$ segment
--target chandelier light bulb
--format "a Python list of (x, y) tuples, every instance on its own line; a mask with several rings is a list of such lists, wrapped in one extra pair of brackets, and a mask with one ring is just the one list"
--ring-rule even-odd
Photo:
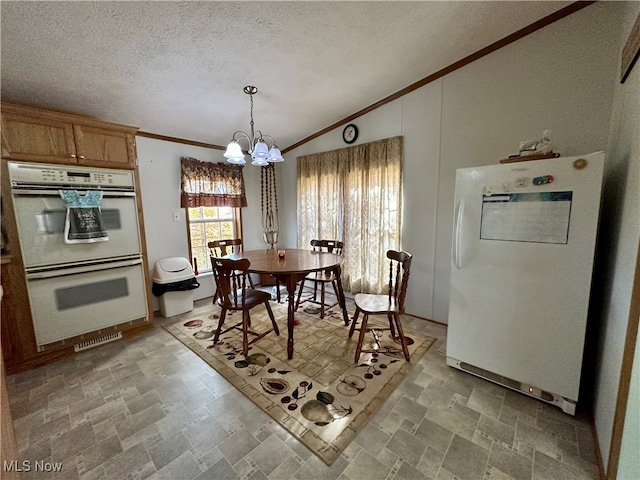
[(235, 141), (231, 141), (228, 145), (225, 154), (224, 152), (224, 157), (231, 159), (244, 158), (244, 155), (239, 144)]
[(252, 153), (252, 156), (255, 160), (256, 158), (267, 159), (269, 156), (269, 150), (266, 143), (263, 141), (258, 141), (255, 146)]
[(282, 162), (285, 160), (284, 159), (281, 154), (281, 152), (275, 145), (270, 149), (269, 154), (269, 156), (268, 161), (272, 163)]

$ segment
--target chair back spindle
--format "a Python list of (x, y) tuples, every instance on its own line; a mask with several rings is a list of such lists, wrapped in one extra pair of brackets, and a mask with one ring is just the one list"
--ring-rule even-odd
[[(242, 241), (239, 237), (235, 239), (224, 239), (212, 241), (207, 244), (209, 249), (212, 268), (214, 276), (214, 281), (216, 281), (216, 270), (214, 264), (215, 259), (231, 254), (240, 254), (242, 251)], [(235, 273), (236, 276), (245, 275), (247, 276), (251, 288), (255, 288), (250, 275), (242, 273), (239, 269)], [(216, 283), (216, 290), (213, 300), (215, 304), (219, 294), (218, 288)], [(238, 278), (238, 285), (240, 282)]]
[(208, 247), (210, 251), (211, 256), (216, 257), (222, 257), (232, 253), (240, 253), (242, 250), (242, 240), (238, 238), (234, 239), (225, 239), (208, 242)]
[[(394, 300), (402, 312), (404, 310), (404, 306), (410, 273), (410, 268), (412, 255), (406, 252), (400, 251), (389, 250), (386, 257), (390, 259), (389, 274), (389, 300)], [(394, 276), (394, 266), (395, 268), (395, 279)]]
[(335, 240), (311, 240), (310, 244), (311, 244), (313, 251), (322, 251), (339, 255), (342, 255), (343, 247), (343, 242)]
[[(246, 275), (244, 275), (250, 264), (249, 260), (245, 259), (234, 260), (223, 258), (212, 258), (213, 269), (218, 293), (218, 303), (222, 306), (229, 308), (234, 307), (243, 306), (245, 295), (242, 294), (246, 288)], [(239, 271), (243, 274), (238, 275)]]
[[(332, 253), (338, 255), (342, 255), (343, 251), (343, 242), (335, 240), (315, 240), (315, 239), (310, 242), (313, 251), (322, 252)], [(326, 270), (324, 274), (329, 274), (330, 270)]]

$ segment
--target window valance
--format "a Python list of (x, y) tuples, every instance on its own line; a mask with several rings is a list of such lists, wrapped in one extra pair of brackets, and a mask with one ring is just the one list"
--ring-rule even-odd
[(224, 163), (203, 162), (191, 157), (181, 157), (181, 207), (186, 208), (208, 206), (247, 207), (242, 165), (232, 165)]

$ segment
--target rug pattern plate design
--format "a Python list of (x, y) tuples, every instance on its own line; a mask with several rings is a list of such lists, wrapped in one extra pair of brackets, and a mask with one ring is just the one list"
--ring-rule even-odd
[[(271, 302), (280, 331), (280, 336), (271, 333), (251, 346), (247, 356), (242, 355), (241, 331), (232, 330), (221, 336), (216, 346), (212, 344), (221, 308), (213, 305), (197, 308), (174, 323), (165, 327), (170, 333), (198, 355), (240, 391), (311, 450), (327, 464), (331, 465), (380, 407), (401, 381), (411, 366), (401, 354), (386, 352), (384, 346), (398, 347), (386, 330), (383, 335), (382, 347), (378, 353), (362, 354), (357, 365), (354, 360), (358, 332), (350, 339), (339, 308), (335, 307), (328, 311), (322, 320), (299, 309), (295, 317), (300, 323), (295, 326), (293, 359), (287, 360), (287, 305)], [(416, 362), (435, 342), (434, 338), (410, 332), (404, 332), (413, 341), (409, 347), (412, 362)], [(271, 327), (264, 305), (251, 310), (251, 324), (254, 331), (261, 332)], [(241, 312), (227, 314), (226, 327), (241, 320)], [(347, 308), (352, 319), (353, 303), (347, 302)], [(375, 324), (377, 317), (370, 317), (369, 325)], [(368, 341), (373, 342), (373, 335), (367, 335)], [(379, 322), (387, 322), (381, 316)]]

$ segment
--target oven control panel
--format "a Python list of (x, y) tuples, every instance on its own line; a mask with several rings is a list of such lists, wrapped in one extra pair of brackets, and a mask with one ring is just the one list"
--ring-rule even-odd
[(31, 186), (71, 186), (99, 188), (106, 187), (116, 188), (133, 189), (135, 184), (132, 170), (103, 169), (99, 168), (65, 166), (61, 165), (51, 165), (28, 163), (8, 162), (9, 173), (12, 187)]

